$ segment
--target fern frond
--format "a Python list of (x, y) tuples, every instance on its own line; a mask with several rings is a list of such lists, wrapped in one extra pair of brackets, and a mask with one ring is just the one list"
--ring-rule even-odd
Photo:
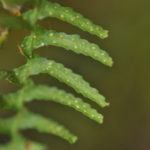
[[(77, 137), (74, 135), (68, 130), (64, 127), (51, 119), (48, 119), (39, 115), (37, 115), (28, 111), (21, 110), (15, 117), (7, 119), (1, 119), (0, 122), (0, 132), (8, 134), (12, 136), (15, 134), (12, 135), (13, 131), (15, 131), (21, 129), (35, 129), (39, 132), (52, 134), (58, 136), (63, 139), (67, 140), (68, 142), (73, 143), (77, 140)], [(10, 125), (11, 123), (11, 127)]]
[[(48, 17), (52, 18), (56, 18), (71, 24), (85, 31), (104, 39), (108, 36), (108, 31), (97, 25), (77, 12), (68, 7), (64, 7), (56, 3), (49, 2), (48, 0), (33, 0), (32, 2), (28, 0), (0, 0), (3, 4), (3, 7), (13, 13), (17, 12), (12, 9), (18, 7), (18, 11), (20, 14), (20, 10), (23, 4), (27, 2), (33, 3), (35, 7), (34, 9), (30, 9), (19, 17), (3, 16), (0, 19), (0, 27), (8, 29), (15, 29), (26, 28), (31, 30), (31, 34), (25, 37), (21, 45), (20, 50), (26, 57), (27, 63), (10, 71), (0, 70), (0, 79), (7, 80), (12, 83), (18, 84), (20, 88), (17, 92), (6, 94), (0, 94), (0, 109), (12, 109), (16, 111), (16, 113), (13, 117), (2, 119), (0, 119), (0, 133), (8, 134), (11, 138), (11, 142), (4, 146), (0, 146), (0, 150), (46, 150), (43, 145), (28, 140), (19, 133), (19, 130), (31, 129), (35, 129), (39, 132), (52, 134), (66, 140), (71, 143), (74, 143), (77, 139), (77, 137), (64, 127), (53, 120), (33, 113), (27, 110), (24, 105), (26, 102), (30, 102), (34, 100), (39, 100), (50, 101), (70, 107), (81, 113), (85, 116), (99, 123), (103, 123), (103, 116), (90, 105), (82, 100), (82, 99), (55, 87), (49, 87), (45, 85), (35, 85), (29, 76), (37, 75), (41, 73), (44, 73), (49, 75), (64, 83), (72, 88), (78, 93), (98, 104), (99, 106), (104, 107), (110, 105), (106, 101), (104, 96), (100, 94), (98, 90), (94, 88), (86, 81), (82, 77), (60, 63), (41, 57), (33, 55), (33, 51), (38, 48), (51, 45), (60, 47), (74, 52), (78, 54), (82, 54), (90, 57), (108, 66), (112, 66), (113, 62), (108, 53), (97, 45), (86, 40), (75, 34), (71, 35), (61, 32), (59, 33), (53, 30), (47, 30), (35, 24), (37, 20), (41, 20)], [(0, 43), (4, 40), (2, 36), (0, 38)], [(8, 4), (5, 8), (4, 4)]]
[[(83, 101), (83, 100), (74, 96), (73, 95), (55, 87), (50, 87), (43, 85), (38, 85), (40, 86), (34, 85), (27, 86), (29, 85), (27, 85), (17, 92), (5, 96), (5, 95), (0, 98), (3, 99), (5, 103), (4, 107), (8, 109), (12, 108), (18, 110), (22, 110), (23, 107), (25, 102), (29, 102), (33, 100), (41, 100), (52, 101), (66, 106), (71, 107), (80, 112), (91, 119), (97, 121), (95, 122), (102, 123), (103, 121), (103, 116), (94, 109), (88, 104), (84, 102)], [(16, 102), (17, 100), (17, 104)]]
[(84, 39), (81, 39), (79, 35), (69, 35), (65, 33), (60, 32), (60, 33), (55, 32), (57, 31), (51, 30), (47, 30), (40, 28), (42, 27), (37, 27), (33, 33), (25, 38), (21, 45), (22, 49), (24, 52), (24, 54), (30, 58), (32, 57), (32, 51), (37, 48), (45, 46), (50, 45), (61, 47), (66, 49), (67, 50), (71, 50), (76, 53), (78, 54), (82, 54), (86, 56), (89, 56), (98, 61), (108, 66), (112, 66), (113, 63), (111, 58), (106, 51), (102, 50), (97, 44), (91, 43)]
[(45, 18), (48, 17), (56, 18), (71, 24), (83, 30), (84, 31), (88, 32), (99, 37), (103, 39), (107, 37), (108, 37), (108, 31), (103, 29), (101, 26), (97, 25), (96, 25), (91, 21), (88, 19), (84, 17), (80, 13), (76, 12), (71, 8), (67, 7), (64, 7), (57, 3), (53, 3), (46, 0), (42, 0), (42, 3), (38, 9), (36, 6), (36, 8), (27, 12), (23, 14), (23, 18), (29, 22), (33, 25), (35, 24), (36, 20), (40, 19), (40, 20)]
[(47, 119), (39, 115), (36, 115), (32, 113), (26, 112), (25, 116), (23, 116), (27, 119), (24, 119), (21, 127), (23, 129), (33, 128), (40, 132), (44, 133), (48, 133), (61, 137), (61, 138), (66, 140), (71, 143), (72, 143), (76, 142), (77, 138), (76, 136), (71, 133), (70, 132), (70, 131), (63, 126), (59, 124), (53, 120), (51, 119)]
[(96, 88), (91, 87), (89, 83), (83, 79), (83, 77), (79, 75), (72, 72), (72, 70), (65, 67), (63, 65), (52, 60), (49, 60), (45, 58), (39, 57), (35, 57), (35, 58), (28, 60), (26, 64), (18, 68), (14, 69), (13, 74), (20, 83), (25, 83), (29, 77), (29, 76), (34, 75), (36, 75), (42, 73), (46, 73), (57, 79), (62, 82), (73, 88), (76, 92), (81, 94), (86, 97), (90, 99), (99, 105), (103, 107), (110, 105), (105, 101), (105, 97), (100, 94)]

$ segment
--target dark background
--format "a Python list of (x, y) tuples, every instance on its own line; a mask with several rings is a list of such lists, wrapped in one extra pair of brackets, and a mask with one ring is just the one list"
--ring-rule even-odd
[[(68, 67), (72, 68), (76, 72), (80, 74), (102, 93), (106, 96), (111, 105), (109, 108), (102, 109), (91, 103), (93, 107), (94, 107), (104, 114), (105, 120), (103, 125), (99, 125), (83, 116), (79, 113), (69, 108), (53, 103), (35, 102), (26, 106), (36, 112), (40, 112), (47, 117), (51, 117), (63, 124), (79, 137), (79, 139), (76, 144), (71, 145), (57, 137), (50, 135), (42, 134), (42, 135), (34, 131), (28, 131), (23, 133), (32, 139), (46, 143), (49, 145), (49, 149), (62, 150), (150, 150), (150, 67), (150, 0), (79, 0), (81, 1), (73, 0), (55, 0), (55, 2), (59, 2), (64, 5), (73, 7), (75, 10), (79, 11), (87, 17), (109, 30), (109, 38), (105, 40), (101, 40), (63, 22), (53, 19), (45, 19), (43, 25), (47, 25), (49, 28), (70, 33), (78, 33), (82, 37), (98, 44), (110, 53), (115, 63), (113, 68), (108, 68), (97, 62), (96, 62), (89, 58), (66, 51), (64, 49), (53, 47), (48, 47), (40, 49), (35, 53), (39, 53), (43, 56), (54, 59), (59, 62), (63, 63)], [(17, 45), (23, 38), (26, 32), (21, 30), (22, 31), (11, 31), (9, 37), (4, 45), (0, 49), (0, 69), (11, 69), (25, 63), (25, 59), (18, 53)], [(49, 85), (56, 85), (67, 90), (67, 91), (74, 92), (73, 90), (46, 75), (42, 75), (34, 77), (35, 82), (48, 84)], [(17, 90), (16, 86), (12, 85), (5, 81), (0, 81), (0, 93), (8, 93)], [(3, 141), (2, 136), (0, 141)]]

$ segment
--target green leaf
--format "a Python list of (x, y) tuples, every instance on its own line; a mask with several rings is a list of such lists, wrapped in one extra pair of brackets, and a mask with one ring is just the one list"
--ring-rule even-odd
[(91, 43), (84, 39), (81, 39), (79, 35), (69, 35), (65, 33), (60, 32), (60, 33), (55, 32), (57, 31), (51, 30), (46, 30), (39, 27), (38, 28), (37, 27), (33, 33), (32, 31), (32, 34), (26, 37), (25, 38), (21, 45), (22, 49), (24, 52), (24, 54), (30, 58), (32, 57), (32, 51), (37, 48), (45, 46), (50, 45), (61, 47), (66, 49), (67, 50), (71, 50), (76, 53), (78, 54), (82, 54), (86, 56), (89, 56), (98, 61), (108, 66), (112, 66), (113, 63), (111, 58), (106, 51), (102, 50), (99, 46), (93, 43)]
[[(24, 111), (21, 111), (14, 117), (7, 119), (0, 119), (0, 131), (1, 133), (14, 134), (11, 136), (15, 136), (16, 132), (12, 132), (15, 131), (17, 131), (17, 133), (19, 129), (35, 129), (39, 132), (43, 133), (47, 133), (52, 134), (58, 136), (63, 139), (67, 140), (68, 142), (73, 143), (77, 140), (77, 137), (74, 135), (68, 130), (64, 127), (51, 119), (40, 116), (25, 110), (26, 111), (22, 110)], [(11, 123), (11, 127), (10, 125)]]
[(31, 8), (28, 12), (25, 13), (27, 14), (24, 16), (23, 17), (24, 20), (28, 20), (28, 22), (32, 25), (34, 25), (37, 20), (38, 15), (37, 17), (38, 9), (37, 7), (32, 10)]
[[(2, 97), (4, 100), (5, 104), (5, 108), (14, 108), (22, 110), (23, 107), (25, 102), (29, 102), (33, 100), (42, 100), (51, 101), (64, 105), (71, 107), (80, 112), (91, 119), (97, 121), (95, 122), (102, 123), (103, 121), (103, 116), (94, 109), (87, 103), (86, 103), (81, 99), (76, 97), (71, 94), (59, 89), (55, 87), (50, 87), (43, 85), (38, 85), (40, 86), (34, 85), (29, 86), (27, 83), (27, 86), (25, 86), (20, 90), (18, 92), (7, 95)], [(17, 100), (17, 104), (16, 102)]]
[[(80, 36), (75, 34), (71, 35), (61, 32), (59, 33), (53, 30), (47, 30), (35, 24), (38, 20), (42, 20), (47, 17), (56, 18), (71, 24), (85, 31), (104, 39), (108, 36), (108, 31), (97, 25), (77, 12), (68, 7), (64, 7), (56, 3), (52, 3), (47, 0), (0, 0), (2, 7), (15, 15), (19, 15), (23, 4), (33, 4), (34, 8), (29, 10), (19, 17), (16, 17), (1, 15), (0, 20), (0, 26), (4, 29), (21, 29), (27, 28), (31, 30), (31, 35), (25, 37), (21, 45), (20, 50), (27, 58), (27, 63), (10, 71), (0, 70), (0, 79), (7, 80), (12, 83), (18, 84), (21, 88), (16, 92), (8, 94), (0, 94), (0, 109), (12, 109), (16, 111), (16, 113), (13, 117), (0, 119), (0, 133), (8, 134), (11, 138), (10, 143), (0, 146), (0, 150), (45, 150), (45, 146), (28, 140), (23, 137), (22, 136), (19, 131), (27, 129), (36, 129), (38, 132), (52, 134), (66, 140), (71, 143), (74, 143), (77, 139), (77, 137), (64, 127), (53, 120), (30, 112), (25, 107), (24, 103), (36, 100), (50, 101), (73, 108), (87, 117), (99, 123), (103, 123), (103, 116), (88, 104), (83, 101), (82, 99), (55, 87), (50, 87), (43, 85), (35, 85), (29, 76), (37, 75), (41, 73), (47, 74), (55, 78), (73, 88), (78, 93), (96, 103), (100, 106), (104, 107), (110, 105), (106, 101), (104, 96), (100, 94), (98, 90), (92, 87), (88, 82), (83, 79), (83, 77), (75, 73), (70, 69), (55, 61), (40, 57), (33, 57), (33, 51), (38, 48), (51, 45), (60, 47), (74, 52), (78, 54), (82, 54), (90, 57), (108, 66), (112, 66), (113, 62), (111, 58), (106, 51), (101, 49), (99, 46), (84, 39), (80, 38)], [(0, 45), (5, 40), (7, 33), (0, 31)]]
[(21, 125), (21, 129), (28, 129), (33, 128), (42, 133), (48, 133), (61, 137), (61, 138), (66, 140), (71, 143), (75, 143), (77, 139), (77, 137), (71, 133), (70, 132), (70, 131), (63, 126), (59, 124), (53, 120), (48, 118), (48, 119), (45, 118), (39, 115), (36, 115), (32, 113), (26, 112), (24, 116), (22, 117), (24, 117), (23, 121)]
[(90, 99), (99, 105), (103, 107), (110, 105), (105, 101), (105, 97), (100, 94), (97, 89), (94, 88), (90, 86), (90, 84), (82, 78), (83, 77), (79, 75), (72, 72), (72, 70), (65, 67), (63, 65), (52, 60), (49, 60), (45, 58), (39, 57), (35, 57), (35, 58), (28, 60), (28, 62), (24, 65), (18, 68), (14, 69), (13, 74), (20, 83), (25, 83), (29, 77), (29, 76), (34, 75), (36, 75), (40, 73), (46, 73), (57, 79), (62, 82), (73, 88), (76, 92), (81, 94), (86, 97)]
[[(38, 9), (38, 11), (37, 12), (37, 8), (33, 9), (34, 10), (29, 10), (29, 11), (23, 14), (23, 18), (28, 21), (33, 25), (36, 21), (37, 19), (41, 19), (40, 20), (45, 18), (48, 17), (56, 18), (71, 24), (83, 30), (84, 31), (88, 32), (99, 37), (103, 39), (107, 37), (108, 37), (108, 31), (103, 29), (101, 26), (97, 25), (96, 26), (93, 22), (86, 18), (81, 15), (80, 13), (76, 12), (70, 8), (68, 7), (64, 7), (59, 4), (55, 3), (52, 3), (46, 0), (42, 0), (42, 4), (41, 5)], [(33, 20), (30, 19), (32, 18)]]

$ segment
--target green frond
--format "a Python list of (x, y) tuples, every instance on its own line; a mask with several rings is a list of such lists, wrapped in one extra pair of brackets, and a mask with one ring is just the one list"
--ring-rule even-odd
[(18, 80), (21, 83), (25, 83), (29, 77), (29, 76), (34, 75), (36, 75), (42, 73), (46, 73), (57, 79), (62, 82), (73, 88), (76, 92), (81, 94), (86, 97), (90, 99), (99, 105), (103, 107), (107, 106), (109, 104), (105, 101), (105, 97), (100, 94), (96, 88), (91, 87), (89, 83), (83, 79), (83, 77), (79, 75), (72, 72), (72, 70), (65, 67), (63, 65), (52, 60), (49, 60), (45, 58), (39, 57), (35, 57), (35, 58), (28, 60), (28, 62), (24, 65), (18, 68), (14, 69), (14, 71), (13, 71), (15, 76)]
[(24, 117), (22, 123), (20, 127), (22, 128), (20, 129), (26, 129), (33, 128), (37, 130), (39, 132), (45, 133), (49, 133), (60, 137), (63, 139), (67, 140), (68, 142), (73, 143), (77, 140), (77, 137), (71, 133), (70, 132), (70, 131), (63, 126), (59, 124), (53, 120), (48, 118), (48, 119), (45, 118), (39, 115), (36, 115), (32, 113), (26, 112), (23, 117)]
[(38, 15), (37, 17), (38, 11), (39, 11), (37, 7), (32, 10), (33, 9), (31, 9), (24, 13), (23, 15), (23, 19), (30, 23), (32, 26), (36, 23), (37, 19)]
[(31, 23), (32, 25), (35, 24), (36, 20), (40, 19), (40, 20), (45, 18), (47, 17), (56, 18), (60, 20), (64, 21), (77, 27), (83, 30), (84, 31), (88, 32), (91, 34), (96, 35), (101, 38), (103, 39), (107, 37), (108, 37), (108, 31), (103, 29), (101, 26), (97, 25), (96, 26), (93, 22), (88, 19), (84, 17), (80, 13), (76, 12), (71, 8), (67, 7), (64, 7), (57, 3), (53, 3), (46, 0), (42, 0), (42, 3), (40, 7), (29, 11), (23, 14), (23, 18)]
[[(84, 100), (81, 99), (76, 97), (71, 94), (59, 89), (55, 87), (50, 87), (43, 85), (38, 85), (40, 86), (34, 85), (30, 85), (32, 86), (26, 86), (17, 92), (5, 96), (4, 94), (3, 98), (5, 103), (5, 108), (14, 108), (22, 110), (23, 107), (25, 102), (29, 102), (33, 100), (41, 100), (52, 101), (66, 106), (71, 107), (80, 112), (89, 118), (96, 121), (96, 122), (101, 123), (103, 122), (103, 116), (94, 109), (88, 104), (82, 101)], [(17, 100), (17, 104), (16, 102)]]
[(45, 46), (50, 45), (61, 47), (67, 50), (71, 50), (76, 53), (78, 54), (82, 54), (86, 56), (89, 56), (98, 61), (108, 66), (112, 66), (113, 63), (111, 58), (106, 51), (102, 50), (97, 44), (91, 43), (84, 39), (81, 39), (79, 35), (69, 35), (65, 33), (60, 32), (60, 33), (55, 32), (57, 31), (51, 30), (46, 30), (42, 28), (38, 27), (37, 27), (33, 33), (25, 38), (21, 45), (23, 51), (26, 56), (30, 58), (32, 57), (32, 51), (37, 48)]
[[(68, 130), (64, 127), (51, 119), (48, 118), (48, 119), (39, 115), (37, 115), (28, 111), (20, 111), (15, 117), (7, 119), (0, 119), (0, 132), (2, 133), (6, 133), (10, 135), (15, 131), (19, 129), (35, 129), (39, 132), (43, 133), (47, 133), (52, 134), (58, 136), (63, 139), (67, 140), (68, 142), (73, 143), (77, 140), (77, 137), (74, 135)], [(10, 125), (11, 123), (11, 127)]]
[(105, 39), (108, 35), (108, 31), (97, 25), (79, 13), (68, 7), (64, 7), (59, 4), (51, 2), (47, 0), (32, 0), (34, 1), (26, 0), (0, 0), (2, 4), (1, 6), (15, 15), (19, 14), (24, 3), (31, 3), (34, 5), (34, 9), (30, 9), (20, 16), (1, 15), (0, 20), (0, 44), (5, 40), (9, 29), (20, 29), (25, 28), (31, 30), (31, 34), (25, 37), (19, 48), (20, 52), (27, 58), (27, 63), (10, 71), (0, 70), (0, 80), (7, 80), (11, 83), (17, 84), (21, 87), (17, 92), (6, 94), (0, 94), (0, 109), (12, 109), (17, 112), (14, 116), (7, 118), (0, 118), (0, 133), (6, 134), (11, 137), (11, 141), (7, 145), (0, 146), (0, 150), (47, 150), (44, 146), (35, 142), (28, 140), (20, 134), (19, 130), (36, 129), (38, 132), (52, 134), (72, 143), (76, 142), (77, 137), (64, 127), (53, 120), (29, 111), (25, 107), (24, 103), (36, 100), (50, 101), (73, 108), (75, 110), (81, 113), (85, 116), (95, 121), (100, 124), (103, 122), (103, 116), (95, 109), (91, 107), (92, 106), (81, 99), (56, 87), (49, 87), (45, 85), (36, 85), (29, 77), (42, 73), (47, 74), (55, 78), (61, 82), (64, 83), (72, 88), (78, 93), (98, 104), (99, 106), (104, 107), (110, 105), (106, 101), (104, 96), (100, 94), (98, 90), (94, 88), (81, 76), (75, 73), (70, 69), (66, 67), (62, 64), (45, 58), (33, 55), (33, 51), (38, 48), (51, 45), (63, 48), (67, 50), (70, 50), (78, 54), (82, 54), (102, 63), (108, 66), (112, 66), (113, 62), (112, 59), (106, 51), (101, 49), (97, 44), (88, 41), (75, 34), (71, 35), (61, 32), (59, 33), (53, 30), (47, 30), (35, 24), (37, 21), (49, 17), (58, 19), (66, 22), (100, 38)]

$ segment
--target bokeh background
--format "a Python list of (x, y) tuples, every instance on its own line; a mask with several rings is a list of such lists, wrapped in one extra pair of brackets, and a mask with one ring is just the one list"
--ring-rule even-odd
[[(93, 107), (97, 108), (105, 117), (104, 125), (99, 125), (83, 116), (79, 113), (71, 109), (54, 103), (34, 102), (31, 104), (27, 104), (27, 107), (35, 112), (40, 113), (48, 117), (52, 117), (67, 127), (77, 135), (78, 135), (79, 139), (75, 144), (71, 145), (57, 137), (45, 134), (40, 134), (33, 130), (23, 132), (24, 135), (37, 141), (48, 144), (49, 149), (62, 150), (150, 150), (150, 0), (84, 0), (80, 1), (72, 0), (53, 0), (54, 2), (58, 2), (66, 6), (70, 6), (79, 11), (87, 17), (109, 30), (109, 39), (101, 40), (94, 36), (92, 36), (66, 23), (53, 19), (45, 19), (42, 25), (46, 25), (49, 28), (70, 33), (78, 33), (82, 37), (98, 44), (109, 52), (115, 61), (113, 68), (108, 68), (99, 63), (81, 55), (77, 55), (69, 51), (65, 51), (64, 49), (53, 47), (48, 47), (40, 49), (36, 52), (45, 57), (50, 58), (62, 63), (71, 68), (76, 72), (80, 74), (102, 93), (106, 96), (111, 105), (109, 108), (102, 109), (91, 103)], [(11, 31), (5, 44), (0, 49), (0, 69), (11, 69), (25, 63), (25, 59), (18, 53), (17, 45), (23, 38), (26, 33), (27, 32), (23, 30), (18, 31)], [(32, 78), (38, 83), (44, 83), (48, 85), (54, 85), (65, 89), (70, 92), (74, 92), (72, 89), (60, 83), (56, 80), (46, 75), (41, 75)], [(8, 93), (17, 90), (18, 86), (12, 85), (5, 81), (0, 81), (0, 93)], [(0, 136), (0, 143), (4, 142), (6, 137)], [(3, 116), (6, 112), (1, 111), (0, 116)]]

